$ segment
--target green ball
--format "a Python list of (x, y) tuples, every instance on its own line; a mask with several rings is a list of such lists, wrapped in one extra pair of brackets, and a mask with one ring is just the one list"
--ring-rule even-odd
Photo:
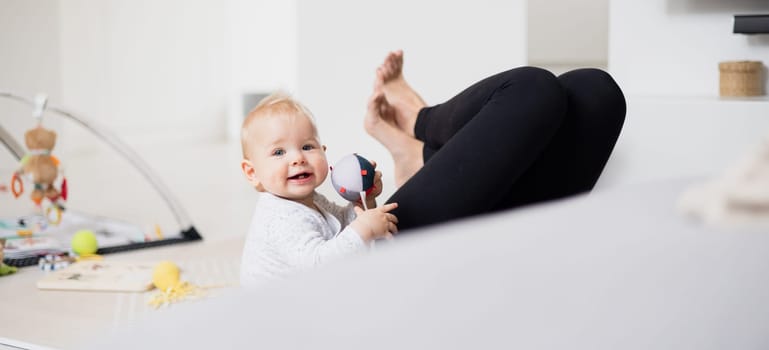
[(80, 230), (75, 233), (72, 239), (71, 243), (72, 251), (81, 256), (84, 255), (88, 255), (96, 253), (98, 246), (96, 237), (92, 230)]

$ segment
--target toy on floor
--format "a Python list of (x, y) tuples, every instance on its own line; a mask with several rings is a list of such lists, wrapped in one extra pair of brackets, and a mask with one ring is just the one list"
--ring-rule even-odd
[(153, 285), (158, 289), (158, 293), (153, 296), (148, 303), (152, 306), (156, 308), (184, 300), (198, 298), (204, 295), (204, 289), (192, 284), (180, 281), (180, 270), (178, 266), (172, 262), (168, 261), (162, 261), (154, 267), (152, 278)]
[(3, 263), (4, 255), (4, 253), (5, 239), (0, 239), (0, 276), (2, 276), (14, 273), (17, 271), (17, 268), (12, 266), (7, 265)]
[(366, 195), (370, 194), (375, 188), (374, 184), (375, 178), (375, 170), (373, 164), (365, 158), (353, 153), (341, 158), (334, 166), (330, 167), (331, 173), (331, 180), (335, 189), (341, 196), (349, 201), (361, 201), (365, 209), (366, 203)]
[(75, 262), (75, 259), (63, 254), (47, 254), (46, 256), (42, 257), (38, 260), (38, 266), (40, 270), (45, 271), (52, 271), (59, 270), (63, 269), (67, 267), (71, 264)]
[(93, 256), (97, 252), (98, 248), (98, 242), (94, 233), (90, 230), (78, 230), (74, 235), (71, 241), (71, 245), (72, 251), (80, 257)]
[(33, 202), (39, 207), (45, 198), (49, 199), (52, 205), (59, 211), (65, 209), (62, 202), (66, 200), (67, 194), (66, 178), (63, 178), (60, 191), (53, 185), (59, 174), (59, 160), (51, 154), (56, 143), (57, 134), (53, 131), (42, 127), (42, 115), (47, 98), (43, 96), (36, 99), (35, 116), (38, 120), (38, 125), (25, 133), (25, 143), (29, 152), (20, 160), (20, 168), (13, 174), (11, 182), (11, 189), (15, 197), (19, 197), (24, 191), (24, 184), (21, 178), (29, 178), (34, 186), (30, 196)]
[(17, 221), (12, 225), (3, 224), (9, 229), (15, 230), (18, 236), (23, 237), (31, 237), (35, 232), (39, 232), (44, 230), (49, 227), (49, 219), (41, 214), (35, 215), (30, 215), (19, 217)]

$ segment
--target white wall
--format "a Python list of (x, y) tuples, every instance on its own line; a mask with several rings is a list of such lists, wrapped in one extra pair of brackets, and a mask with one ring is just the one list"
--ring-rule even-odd
[(769, 13), (769, 0), (651, 0), (645, 1), (611, 0), (610, 7), (609, 69), (624, 91), (628, 102), (627, 119), (621, 136), (599, 185), (606, 186), (642, 182), (671, 177), (716, 176), (763, 141), (769, 134), (769, 98), (735, 100), (718, 98), (718, 62), (726, 60), (761, 60), (769, 64), (769, 35), (746, 36), (732, 33), (733, 14)]
[(239, 133), (244, 115), (244, 109), (249, 110), (252, 106), (243, 106), (243, 94), (267, 93), (277, 90), (292, 91), (296, 89), (297, 64), (297, 49), (296, 45), (297, 17), (295, 0), (270, 1), (238, 0), (229, 0), (227, 25), (229, 29), (230, 53), (230, 81), (228, 117), (228, 137), (234, 140), (239, 140)]
[[(31, 98), (38, 93), (47, 93), (52, 100), (60, 99), (59, 44), (58, 30), (59, 24), (59, 10), (57, 1), (3, 0), (0, 5), (0, 90)], [(15, 135), (22, 135), (24, 131), (34, 125), (31, 109), (26, 105), (0, 97), (0, 125)], [(3, 157), (10, 155), (4, 149), (0, 149), (0, 165), (7, 160)], [(45, 123), (52, 123), (51, 128), (58, 126), (58, 120), (45, 118)], [(23, 142), (23, 135), (17, 141)]]
[(528, 2), (528, 62), (533, 65), (591, 65), (606, 66), (608, 58), (608, 0), (537, 0)]
[(357, 152), (379, 163), (379, 167), (385, 175), (385, 197), (392, 189), (392, 161), (384, 148), (366, 134), (362, 126), (367, 99), (371, 92), (375, 69), (382, 61), (388, 51), (402, 48), (405, 52), (405, 76), (428, 103), (438, 103), (452, 96), (470, 84), (488, 75), (526, 63), (526, 13), (524, 0), (509, 1), (495, 0), (450, 2), (434, 0), (428, 1), (396, 0), (381, 4), (361, 1), (343, 0), (320, 1), (300, 0), (297, 5), (298, 83), (296, 94), (316, 115), (322, 139), (328, 146), (328, 158), (333, 163), (347, 153)]
[[(0, 88), (32, 97), (37, 92), (49, 93), (51, 104), (62, 106), (102, 124), (131, 143), (155, 143), (159, 141), (204, 140), (220, 139), (224, 136), (237, 137), (244, 107), (241, 103), (243, 93), (272, 91), (277, 89), (294, 90), (296, 85), (296, 1), (206, 0), (189, 2), (183, 1), (61, 0), (20, 1), (9, 0), (0, 3), (3, 30), (0, 39), (5, 49), (0, 58), (2, 77)], [(81, 128), (65, 123), (59, 130), (71, 136), (63, 139), (79, 140), (89, 137)], [(89, 146), (91, 141), (61, 145), (72, 150)], [(26, 128), (27, 124), (15, 128), (18, 133)], [(26, 107), (18, 107), (26, 113)]]
[(769, 35), (746, 36), (732, 33), (733, 14), (769, 13), (769, 0), (657, 0), (638, 1), (626, 0), (611, 0), (610, 8), (609, 68), (627, 94), (662, 95), (695, 95), (718, 96), (718, 62), (729, 60), (761, 60), (769, 64)]
[[(405, 76), (429, 103), (438, 103), (485, 75), (547, 57), (559, 57), (562, 64), (600, 46), (599, 13), (604, 10), (600, 0), (578, 3), (573, 0), (449, 2), (396, 0), (385, 5), (350, 0), (312, 1), (227, 0), (171, 1), (87, 0), (5, 0), (0, 3), (0, 88), (29, 96), (46, 91), (53, 101), (97, 120), (130, 142), (208, 140), (237, 135), (243, 107), (239, 105), (242, 94), (282, 89), (293, 92), (315, 112), (331, 162), (352, 151), (378, 161), (385, 174), (391, 174), (393, 165), (386, 150), (365, 134), (361, 123), (375, 68), (389, 50), (403, 48), (406, 52)], [(729, 59), (769, 60), (769, 36), (732, 35), (730, 22), (734, 13), (769, 12), (767, 0), (610, 0), (609, 67), (628, 97), (628, 122), (603, 183), (612, 184), (713, 170), (729, 162), (729, 155), (762, 135), (764, 126), (752, 115), (764, 113), (768, 100), (725, 104), (715, 99), (682, 99), (661, 103), (655, 98), (638, 99), (641, 95), (716, 96), (718, 89), (717, 61)], [(8, 116), (28, 114), (30, 110), (14, 103), (0, 102), (0, 122), (19, 133), (30, 126)], [(689, 162), (672, 161), (659, 150), (681, 155), (701, 150), (712, 157), (692, 156)], [(562, 32), (546, 32), (540, 27), (550, 19), (565, 28), (568, 17), (574, 20)], [(689, 113), (708, 117), (688, 120), (697, 125), (667, 119)], [(79, 131), (64, 125), (64, 138), (79, 140)], [(585, 33), (593, 33), (596, 46), (588, 50)], [(744, 114), (741, 118), (728, 120), (730, 112)], [(576, 18), (595, 18), (580, 26)], [(682, 141), (670, 135), (691, 135)]]
[(76, 109), (84, 115), (101, 122), (131, 143), (164, 140), (215, 139), (224, 137), (227, 78), (226, 3), (213, 0), (188, 1), (176, 0), (163, 1), (139, 0), (68, 0), (60, 2), (61, 20), (60, 26), (63, 98), (61, 103)]

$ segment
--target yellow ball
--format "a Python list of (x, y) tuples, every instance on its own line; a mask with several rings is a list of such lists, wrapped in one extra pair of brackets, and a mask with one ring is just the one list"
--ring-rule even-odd
[(90, 230), (80, 230), (76, 232), (71, 241), (71, 245), (73, 252), (81, 256), (88, 255), (96, 253), (98, 247), (98, 243), (95, 234)]
[(167, 290), (169, 288), (174, 287), (178, 285), (180, 281), (180, 271), (177, 265), (169, 261), (162, 261), (156, 265), (153, 272), (152, 281), (156, 288), (163, 291)]

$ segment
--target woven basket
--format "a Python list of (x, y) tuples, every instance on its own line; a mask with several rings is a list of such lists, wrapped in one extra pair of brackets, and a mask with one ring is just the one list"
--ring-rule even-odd
[(729, 62), (723, 62), (719, 63), (720, 79), (720, 96), (759, 96), (764, 95), (763, 78), (763, 63), (760, 61), (731, 61)]

